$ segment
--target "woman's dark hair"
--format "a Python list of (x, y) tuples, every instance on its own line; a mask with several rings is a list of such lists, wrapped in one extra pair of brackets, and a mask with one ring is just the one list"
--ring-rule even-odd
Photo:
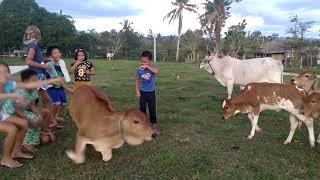
[(36, 72), (30, 69), (26, 69), (28, 70), (23, 70), (25, 71), (21, 72), (20, 77), (21, 77), (21, 81), (23, 82), (29, 79), (33, 76), (36, 76), (37, 75)]
[(50, 46), (47, 50), (46, 57), (47, 55), (47, 57), (51, 55), (54, 49), (58, 49), (60, 51), (59, 47), (57, 46)]
[(87, 53), (82, 49), (77, 49), (76, 48), (75, 53), (74, 59), (77, 60), (79, 52), (83, 52), (84, 53), (85, 59), (83, 60), (87, 60)]
[(0, 66), (1, 65), (7, 68), (7, 69), (10, 74), (10, 69), (8, 65), (9, 64), (3, 63), (5, 62), (0, 62)]
[(141, 55), (141, 57), (147, 57), (151, 62), (152, 58), (152, 53), (149, 51), (143, 51)]

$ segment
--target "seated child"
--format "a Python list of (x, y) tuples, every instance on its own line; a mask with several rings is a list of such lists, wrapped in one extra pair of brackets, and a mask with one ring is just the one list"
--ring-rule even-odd
[[(16, 116), (28, 120), (29, 124), (29, 127), (25, 136), (23, 143), (23, 147), (28, 151), (35, 152), (40, 144), (40, 138), (45, 139), (49, 136), (51, 141), (55, 141), (55, 135), (49, 130), (50, 111), (46, 110), (39, 111), (36, 105), (36, 100), (38, 99), (38, 95), (36, 89), (18, 89), (14, 92), (24, 98), (24, 103), (22, 104), (17, 103), (13, 100), (6, 100), (2, 106), (2, 112), (11, 116)], [(37, 74), (32, 70), (26, 70), (21, 73), (21, 79), (23, 83), (28, 83), (37, 81)], [(47, 140), (43, 140), (46, 141), (41, 144), (48, 143)], [(41, 134), (41, 128), (43, 132)]]
[[(18, 168), (24, 165), (13, 159), (16, 158), (25, 158), (29, 159), (33, 157), (32, 155), (26, 154), (21, 151), (21, 146), (25, 136), (28, 126), (27, 120), (15, 116), (11, 116), (5, 113), (0, 112), (0, 132), (4, 132), (6, 134), (5, 138), (3, 142), (3, 154), (1, 158), (0, 164), (7, 167), (12, 168)], [(10, 70), (7, 64), (3, 63), (0, 63), (0, 108), (1, 108), (6, 99), (14, 99), (18, 103), (23, 104), (24, 100), (22, 96), (21, 96), (12, 92), (17, 88), (33, 89), (41, 87), (42, 85), (54, 83), (62, 83), (63, 81), (59, 78), (48, 80), (31, 82), (29, 83), (21, 83), (10, 80), (11, 79), (10, 74)]]

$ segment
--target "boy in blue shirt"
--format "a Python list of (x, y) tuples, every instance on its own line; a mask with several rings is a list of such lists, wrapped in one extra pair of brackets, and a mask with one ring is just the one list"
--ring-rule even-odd
[(136, 96), (141, 98), (140, 99), (140, 110), (146, 114), (146, 106), (148, 105), (149, 112), (150, 116), (150, 121), (152, 125), (154, 131), (154, 135), (158, 135), (160, 134), (160, 130), (157, 126), (157, 122), (156, 101), (156, 96), (155, 89), (156, 91), (155, 78), (155, 74), (158, 74), (159, 72), (157, 67), (151, 67), (150, 65), (152, 58), (152, 53), (149, 51), (143, 51), (140, 57), (140, 63), (141, 67), (136, 70)]

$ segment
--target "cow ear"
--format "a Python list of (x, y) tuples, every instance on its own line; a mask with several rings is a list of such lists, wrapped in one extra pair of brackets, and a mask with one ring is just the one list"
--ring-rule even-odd
[(224, 108), (226, 104), (226, 100), (224, 100), (222, 104), (222, 108)]
[(94, 93), (97, 99), (105, 103), (106, 107), (109, 112), (113, 112), (115, 111), (112, 105), (112, 103), (110, 97), (106, 96), (103, 92), (100, 91), (96, 88), (92, 86), (86, 86), (85, 88), (91, 89), (89, 90)]

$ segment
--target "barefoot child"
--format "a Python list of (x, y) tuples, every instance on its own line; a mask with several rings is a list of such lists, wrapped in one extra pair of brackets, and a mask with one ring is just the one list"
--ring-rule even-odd
[[(44, 110), (41, 112), (37, 109), (35, 101), (38, 99), (38, 95), (36, 89), (16, 89), (15, 93), (25, 98), (23, 99), (25, 100), (23, 104), (19, 104), (12, 100), (6, 100), (2, 106), (2, 112), (11, 116), (16, 116), (20, 118), (28, 120), (29, 124), (29, 127), (25, 136), (23, 144), (23, 147), (27, 150), (31, 152), (35, 152), (40, 144), (40, 134), (41, 128), (47, 133), (53, 133), (49, 129), (47, 121), (50, 121), (50, 113), (48, 110)], [(21, 73), (21, 79), (23, 83), (28, 83), (37, 81), (37, 74), (32, 70), (26, 70)], [(47, 127), (42, 126), (47, 124)]]
[(96, 73), (95, 67), (93, 65), (87, 58), (87, 56), (86, 52), (82, 49), (77, 49), (75, 52), (75, 58), (76, 62), (72, 64), (71, 63), (70, 73), (74, 73), (75, 85), (73, 90), (75, 90), (80, 87), (86, 85), (92, 85), (91, 79), (91, 75), (95, 75)]
[(141, 98), (140, 99), (140, 110), (146, 114), (146, 108), (148, 104), (148, 106), (150, 117), (150, 121), (154, 130), (154, 135), (158, 135), (160, 134), (160, 130), (157, 126), (157, 122), (156, 101), (156, 96), (155, 89), (156, 91), (155, 80), (155, 74), (159, 74), (158, 68), (154, 67), (151, 67), (150, 65), (152, 58), (152, 53), (148, 51), (144, 51), (141, 55), (140, 60), (140, 66), (141, 67), (136, 70), (136, 96)]
[[(51, 99), (52, 105), (53, 105), (52, 114), (53, 121), (50, 123), (50, 127), (64, 127), (60, 125), (59, 125), (57, 121), (58, 120), (63, 121), (63, 119), (59, 117), (60, 113), (66, 105), (67, 101), (65, 90), (66, 90), (72, 93), (71, 89), (63, 85), (53, 85), (53, 87), (50, 87), (47, 91)], [(64, 78), (66, 82), (70, 82), (70, 78), (65, 62), (61, 59), (61, 54), (59, 49), (57, 46), (53, 46), (48, 49), (47, 54), (50, 57), (51, 61), (47, 63), (49, 65), (51, 69), (48, 73), (51, 79), (52, 78), (59, 77)]]
[[(23, 165), (13, 158), (33, 158), (33, 156), (26, 154), (21, 152), (21, 146), (28, 128), (28, 122), (27, 120), (6, 114), (7, 113), (0, 112), (0, 132), (7, 133), (3, 143), (3, 154), (0, 163), (2, 165), (11, 168), (17, 168)], [(5, 63), (0, 63), (0, 108), (6, 99), (15, 99), (18, 103), (23, 104), (24, 99), (19, 95), (12, 92), (17, 88), (23, 88), (30, 89), (37, 88), (45, 84), (56, 83), (62, 82), (61, 79), (54, 79), (47, 81), (38, 81), (30, 83), (18, 83), (10, 80), (10, 71), (8, 65), (4, 64)]]

